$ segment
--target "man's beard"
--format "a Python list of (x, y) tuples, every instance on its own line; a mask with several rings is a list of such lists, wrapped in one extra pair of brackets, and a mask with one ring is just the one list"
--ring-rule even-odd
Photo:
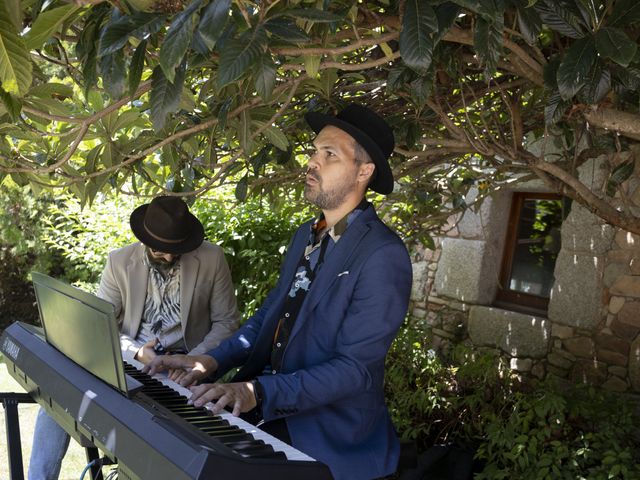
[(317, 181), (315, 185), (316, 190), (312, 189), (314, 185), (310, 186), (305, 183), (304, 192), (305, 199), (323, 210), (333, 210), (339, 207), (344, 203), (345, 199), (355, 188), (355, 178), (342, 178), (340, 182), (331, 189), (325, 190), (322, 187), (322, 179), (314, 172), (311, 171), (306, 174)]
[(153, 257), (149, 251), (147, 257), (151, 265), (163, 271), (167, 271), (171, 269), (180, 259), (180, 255), (174, 256), (170, 262), (161, 257), (159, 258)]

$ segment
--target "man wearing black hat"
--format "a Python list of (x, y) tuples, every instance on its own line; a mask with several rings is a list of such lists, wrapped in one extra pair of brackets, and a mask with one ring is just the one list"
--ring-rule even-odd
[[(137, 353), (138, 360), (147, 363), (160, 352), (178, 351), (202, 354), (215, 347), (237, 329), (239, 318), (230, 271), (221, 248), (204, 240), (204, 229), (199, 220), (190, 213), (185, 202), (176, 197), (161, 196), (135, 209), (130, 216), (131, 229), (140, 242), (113, 251), (109, 254), (97, 294), (114, 305), (121, 332), (143, 345)], [(43, 480), (56, 479), (69, 441), (69, 435), (41, 410), (34, 433), (34, 446), (29, 469), (29, 478)]]
[(365, 198), (367, 188), (386, 195), (393, 190), (393, 177), (387, 160), (394, 147), (393, 132), (383, 119), (367, 108), (352, 104), (336, 116), (312, 113), (305, 117), (317, 135), (314, 141), (315, 152), (309, 161), (305, 184), (305, 198), (323, 210), (320, 217), (301, 226), (294, 235), (283, 264), (279, 281), (262, 306), (235, 334), (205, 355), (160, 357), (153, 360), (147, 368), (150, 372), (173, 368), (192, 369), (179, 380), (185, 386), (210, 375), (220, 376), (235, 366), (242, 366), (232, 383), (192, 385), (192, 400), (197, 406), (213, 400), (215, 412), (228, 405), (236, 415), (247, 412), (262, 419), (261, 427), (329, 466), (335, 479), (353, 480), (378, 478), (395, 472), (399, 456), (399, 444), (384, 401), (383, 388), (385, 356), (406, 314), (412, 281), (411, 265), (406, 248), (398, 236), (385, 226)]

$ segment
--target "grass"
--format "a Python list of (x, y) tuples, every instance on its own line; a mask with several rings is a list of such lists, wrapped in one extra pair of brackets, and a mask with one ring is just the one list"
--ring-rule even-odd
[[(39, 409), (38, 404), (22, 404), (18, 406), (24, 472), (25, 479), (32, 448), (32, 439), (36, 416)], [(68, 452), (63, 461), (59, 480), (78, 480), (87, 462), (84, 449), (72, 439)], [(9, 479), (8, 451), (5, 424), (5, 414), (4, 409), (0, 407), (0, 479)], [(23, 388), (8, 374), (7, 369), (0, 355), (0, 392), (24, 392)], [(89, 478), (88, 473), (84, 478)]]

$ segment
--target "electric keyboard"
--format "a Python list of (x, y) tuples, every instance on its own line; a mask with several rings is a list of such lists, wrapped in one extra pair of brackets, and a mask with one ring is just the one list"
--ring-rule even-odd
[(210, 411), (211, 405), (199, 408), (187, 404), (189, 391), (165, 377), (152, 378), (140, 372), (141, 364), (135, 360), (129, 350), (123, 349), (126, 374), (140, 383), (141, 387), (128, 398), (75, 363), (44, 341), (36, 328), (18, 322), (7, 328), (0, 338), (0, 349), (4, 354), (9, 372), (25, 389), (69, 434), (78, 440), (86, 439), (118, 463), (119, 479), (163, 480), (194, 479), (284, 479), (327, 480), (332, 478), (328, 467), (243, 420), (225, 412), (215, 415)]

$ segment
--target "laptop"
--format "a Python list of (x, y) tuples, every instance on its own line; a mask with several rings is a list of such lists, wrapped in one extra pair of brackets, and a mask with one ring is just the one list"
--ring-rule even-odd
[(46, 341), (66, 356), (82, 367), (126, 396), (130, 397), (142, 387), (141, 383), (125, 374), (122, 356), (119, 331), (113, 305), (105, 300), (59, 280), (38, 272), (31, 272), (32, 279), (35, 290), (40, 319), (43, 327)]

